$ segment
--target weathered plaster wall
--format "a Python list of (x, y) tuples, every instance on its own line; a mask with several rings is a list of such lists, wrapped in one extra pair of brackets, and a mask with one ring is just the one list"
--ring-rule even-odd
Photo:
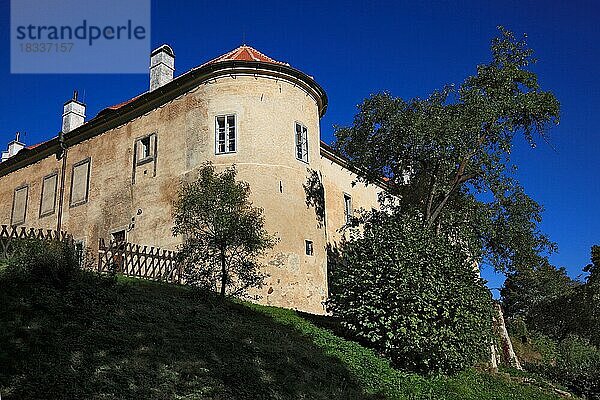
[(55, 156), (51, 156), (33, 164), (12, 173), (6, 176), (0, 177), (0, 225), (10, 225), (14, 193), (15, 189), (23, 185), (29, 185), (29, 189), (26, 214), (26, 218), (24, 226), (56, 230), (57, 218), (56, 212), (43, 218), (39, 218), (39, 211), (41, 199), (42, 181), (44, 177), (54, 172), (60, 173), (62, 163), (56, 160)]
[[(236, 164), (239, 179), (247, 181), (251, 186), (253, 203), (264, 209), (266, 229), (279, 237), (280, 241), (266, 257), (268, 279), (265, 287), (257, 291), (264, 303), (316, 313), (324, 313), (323, 301), (327, 298), (326, 247), (327, 241), (339, 242), (338, 230), (344, 223), (344, 192), (352, 196), (354, 209), (376, 207), (378, 188), (351, 185), (354, 175), (320, 155), (319, 113), (316, 101), (302, 89), (284, 80), (258, 76), (228, 76), (212, 80), (163, 106), (121, 126), (69, 148), (67, 155), (63, 220), (63, 228), (96, 249), (98, 238), (110, 238), (111, 232), (127, 228), (127, 238), (129, 242), (175, 249), (181, 240), (172, 236), (172, 205), (182, 178), (192, 179), (203, 162), (211, 160), (219, 169)], [(56, 229), (56, 214), (38, 219), (42, 178), (55, 170), (60, 173), (62, 162), (52, 157), (0, 178), (0, 224), (9, 224), (14, 188), (26, 183), (30, 185), (28, 210), (25, 226)], [(314, 209), (307, 207), (304, 186), (310, 170), (321, 171), (326, 192), (327, 226), (318, 223)], [(215, 116), (235, 113), (237, 126), (237, 153), (215, 155)], [(70, 191), (73, 165), (87, 158), (91, 159), (89, 202), (70, 208)], [(157, 140), (157, 159), (135, 168), (135, 183), (132, 183), (136, 139), (155, 133)], [(308, 128), (309, 163), (297, 160), (295, 156), (295, 122), (300, 122)], [(313, 242), (314, 255), (306, 255), (306, 239)]]
[(378, 195), (383, 189), (373, 185), (366, 186), (362, 183), (357, 183), (353, 185), (356, 179), (356, 175), (345, 168), (323, 156), (321, 158), (321, 171), (325, 193), (326, 219), (328, 242), (333, 246), (339, 245), (343, 232), (339, 229), (345, 225), (345, 211), (344, 194), (350, 195), (352, 200), (352, 207), (356, 216), (362, 209), (369, 211), (373, 208), (379, 208)]
[[(255, 204), (264, 209), (266, 230), (277, 235), (280, 240), (267, 258), (269, 278), (264, 288), (257, 291), (264, 303), (294, 308), (317, 313), (324, 313), (323, 302), (327, 295), (325, 236), (324, 229), (318, 227), (314, 210), (306, 208), (304, 186), (309, 168), (318, 169), (320, 164), (319, 147), (320, 139), (318, 110), (315, 100), (304, 91), (285, 81), (265, 77), (237, 76), (218, 79), (202, 86), (190, 96), (206, 104), (206, 109), (194, 117), (186, 133), (187, 144), (186, 151), (187, 173), (191, 175), (206, 160), (210, 160), (220, 169), (235, 164), (238, 171), (238, 178), (248, 182), (252, 191), (252, 199)], [(215, 116), (235, 113), (238, 132), (238, 152), (231, 154), (215, 155)], [(297, 160), (295, 154), (295, 122), (300, 122), (308, 128), (309, 142), (309, 163)], [(305, 240), (313, 241), (314, 252), (312, 256), (306, 255)]]

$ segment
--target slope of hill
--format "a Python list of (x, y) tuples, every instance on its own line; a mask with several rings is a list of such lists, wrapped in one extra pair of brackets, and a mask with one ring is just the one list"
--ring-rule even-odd
[(126, 279), (113, 280), (87, 275), (64, 291), (0, 277), (0, 395), (5, 399), (348, 399), (557, 399), (550, 389), (542, 389), (521, 383), (523, 378), (512, 378), (507, 374), (493, 375), (473, 370), (451, 377), (426, 377), (393, 369), (386, 360), (358, 344), (341, 338), (293, 311), (238, 302), (221, 302), (183, 287)]

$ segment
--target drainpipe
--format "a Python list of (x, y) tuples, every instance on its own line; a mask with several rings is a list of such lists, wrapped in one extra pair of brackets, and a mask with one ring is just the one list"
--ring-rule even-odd
[(62, 228), (62, 219), (64, 199), (65, 185), (65, 181), (67, 162), (67, 153), (68, 153), (64, 138), (64, 133), (61, 131), (59, 134), (59, 142), (60, 148), (57, 154), (57, 158), (62, 160), (61, 176), (59, 198), (59, 202), (57, 222), (57, 231), (59, 235)]

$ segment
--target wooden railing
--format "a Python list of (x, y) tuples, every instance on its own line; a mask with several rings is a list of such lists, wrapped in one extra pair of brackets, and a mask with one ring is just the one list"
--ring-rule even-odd
[(12, 227), (5, 225), (0, 225), (0, 259), (7, 259), (14, 253), (16, 244), (24, 240), (56, 241), (63, 242), (73, 245), (74, 244), (73, 237), (66, 232), (22, 227)]
[(104, 239), (99, 239), (98, 266), (98, 272), (106, 273), (113, 272), (119, 273), (127, 276), (168, 282), (171, 283), (181, 283), (181, 271), (176, 261), (176, 254), (174, 251), (124, 242), (109, 242), (107, 245)]

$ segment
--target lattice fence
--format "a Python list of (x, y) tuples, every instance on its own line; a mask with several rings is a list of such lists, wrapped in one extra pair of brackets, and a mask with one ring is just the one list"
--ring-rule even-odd
[(124, 242), (109, 242), (107, 245), (105, 239), (99, 239), (98, 267), (98, 272), (114, 272), (122, 274), (126, 276), (162, 281), (173, 283), (181, 283), (181, 271), (176, 261), (176, 254), (174, 251)]
[(16, 245), (20, 242), (26, 240), (56, 241), (63, 242), (73, 245), (74, 243), (72, 236), (65, 232), (53, 230), (49, 230), (21, 227), (12, 227), (5, 225), (0, 225), (0, 259), (7, 259), (14, 253)]

